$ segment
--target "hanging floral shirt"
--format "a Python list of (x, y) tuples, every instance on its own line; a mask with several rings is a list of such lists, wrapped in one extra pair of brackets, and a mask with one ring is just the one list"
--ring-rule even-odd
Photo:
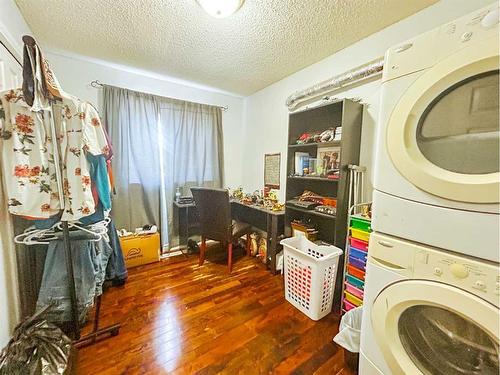
[[(21, 88), (0, 94), (0, 139), (2, 163), (2, 172), (5, 177), (9, 207), (9, 211), (14, 214), (39, 218), (46, 218), (64, 209), (62, 220), (76, 220), (95, 212), (95, 205), (91, 189), (91, 179), (89, 171), (89, 164), (85, 156), (88, 152), (94, 155), (106, 154), (109, 149), (98, 114), (92, 105), (72, 97), (64, 97), (61, 103), (54, 104), (55, 140), (51, 131), (51, 112), (46, 110), (34, 111), (24, 102)], [(58, 152), (59, 147), (62, 158), (62, 186), (58, 187), (54, 155)], [(59, 195), (63, 193), (64, 198), (62, 208)]]

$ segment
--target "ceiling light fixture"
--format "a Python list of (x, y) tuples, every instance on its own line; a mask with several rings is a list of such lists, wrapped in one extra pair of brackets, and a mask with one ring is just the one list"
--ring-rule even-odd
[(197, 0), (198, 4), (210, 15), (216, 18), (224, 18), (229, 16), (235, 13), (243, 4), (244, 0)]

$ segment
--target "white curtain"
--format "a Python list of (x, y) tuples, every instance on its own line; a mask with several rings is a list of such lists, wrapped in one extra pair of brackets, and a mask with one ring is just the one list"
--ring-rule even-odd
[(206, 186), (221, 187), (223, 183), (223, 144), (221, 110), (217, 107), (161, 97), (105, 85), (103, 102), (104, 108), (104, 121), (109, 130), (114, 152), (113, 164), (117, 194), (113, 203), (113, 212), (117, 227), (133, 230), (146, 224), (156, 224), (160, 227), (163, 249), (170, 248), (177, 245), (176, 236), (171, 230), (173, 226), (172, 209), (176, 188), (180, 186), (182, 195), (189, 194), (190, 186)]

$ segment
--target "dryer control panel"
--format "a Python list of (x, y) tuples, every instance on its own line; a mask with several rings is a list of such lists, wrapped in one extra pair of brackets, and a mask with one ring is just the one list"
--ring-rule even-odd
[[(386, 52), (383, 73), (383, 82), (429, 68), (441, 60), (451, 55), (462, 48), (466, 47), (473, 41), (498, 37), (498, 5), (495, 3), (486, 7), (420, 35), (414, 38), (392, 47)], [(494, 39), (491, 43), (498, 43), (498, 39)]]
[(425, 279), (438, 281), (461, 288), (486, 300), (498, 307), (500, 300), (500, 275), (499, 266), (492, 262), (478, 260), (431, 249), (418, 249), (415, 254), (414, 273), (412, 278), (419, 279)]

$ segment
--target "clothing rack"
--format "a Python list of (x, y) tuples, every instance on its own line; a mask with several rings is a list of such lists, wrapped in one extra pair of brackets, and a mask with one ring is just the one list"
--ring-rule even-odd
[[(105, 335), (115, 336), (119, 334), (119, 330), (122, 325), (118, 323), (103, 328), (99, 328), (101, 301), (101, 295), (96, 297), (95, 306), (95, 313), (92, 332), (82, 337), (79, 321), (75, 279), (73, 264), (73, 257), (71, 249), (71, 244), (68, 221), (61, 221), (62, 225), (63, 240), (63, 244), (65, 251), (65, 261), (69, 284), (68, 286), (71, 304), (71, 314), (72, 318), (71, 327), (71, 337), (75, 346), (80, 347), (95, 343), (100, 336)], [(34, 50), (36, 43), (33, 37), (27, 35), (23, 36), (24, 47), (29, 53)], [(55, 163), (56, 171), (56, 176), (60, 176), (63, 169), (63, 160), (61, 153), (60, 145), (58, 142), (58, 149), (59, 163)], [(50, 100), (51, 107), (50, 116), (50, 120), (51, 132), (56, 133), (55, 121), (53, 115), (54, 111), (53, 107), (57, 100)], [(62, 187), (62, 181), (58, 181), (58, 185)], [(60, 189), (62, 193), (64, 201), (64, 189)], [(18, 61), (22, 68), (25, 67)]]
[[(90, 86), (97, 89), (102, 89), (105, 84), (102, 83), (98, 80), (94, 80), (90, 82)], [(214, 106), (219, 108), (223, 111), (228, 111), (229, 107), (227, 106)], [(211, 105), (209, 104), (208, 104), (206, 105)]]

